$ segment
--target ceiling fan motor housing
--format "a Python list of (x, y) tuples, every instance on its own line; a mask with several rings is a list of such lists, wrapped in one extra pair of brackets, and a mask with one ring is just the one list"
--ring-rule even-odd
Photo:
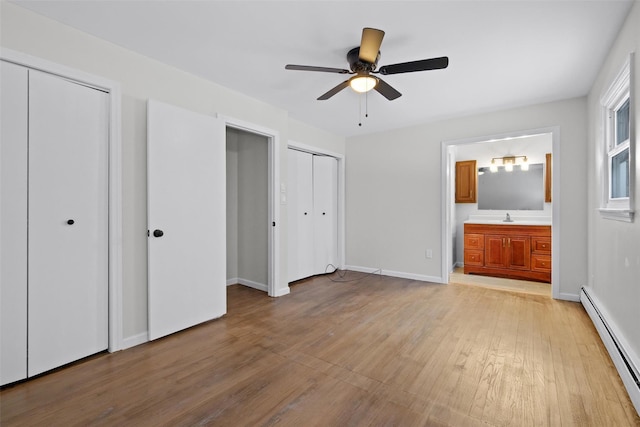
[(347, 60), (350, 66), (350, 69), (355, 73), (368, 73), (374, 71), (380, 58), (380, 53), (379, 51), (374, 63), (363, 61), (359, 58), (360, 47), (356, 47), (347, 52)]

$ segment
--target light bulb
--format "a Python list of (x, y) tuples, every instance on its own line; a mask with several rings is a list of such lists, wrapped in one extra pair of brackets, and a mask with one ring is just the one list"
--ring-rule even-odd
[(504, 165), (505, 169), (505, 171), (509, 172), (513, 171), (513, 164), (509, 162)]
[(522, 171), (528, 171), (529, 169), (529, 165), (527, 157), (524, 157), (520, 166)]
[(349, 84), (354, 91), (361, 93), (367, 92), (371, 90), (376, 86), (378, 82), (376, 78), (369, 75), (358, 75), (353, 77), (349, 80)]

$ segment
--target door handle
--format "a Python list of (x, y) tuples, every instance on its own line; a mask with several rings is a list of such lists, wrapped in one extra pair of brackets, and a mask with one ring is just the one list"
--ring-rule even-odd
[(164, 233), (163, 232), (162, 230), (158, 229), (157, 229), (153, 231), (153, 236), (156, 237), (162, 237)]

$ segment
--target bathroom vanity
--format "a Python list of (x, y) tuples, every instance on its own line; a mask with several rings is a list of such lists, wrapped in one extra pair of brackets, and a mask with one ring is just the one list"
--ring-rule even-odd
[(551, 225), (541, 221), (523, 221), (505, 222), (501, 220), (486, 220), (484, 221), (466, 221), (464, 225), (464, 273), (544, 282), (551, 283)]

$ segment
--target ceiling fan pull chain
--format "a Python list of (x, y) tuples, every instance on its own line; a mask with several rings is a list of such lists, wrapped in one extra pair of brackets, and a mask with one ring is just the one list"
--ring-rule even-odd
[(359, 122), (358, 124), (361, 128), (362, 124), (362, 96), (359, 96), (358, 99), (359, 110), (359, 114), (358, 119), (359, 117)]
[(365, 92), (365, 118), (368, 118), (368, 95), (369, 91)]

